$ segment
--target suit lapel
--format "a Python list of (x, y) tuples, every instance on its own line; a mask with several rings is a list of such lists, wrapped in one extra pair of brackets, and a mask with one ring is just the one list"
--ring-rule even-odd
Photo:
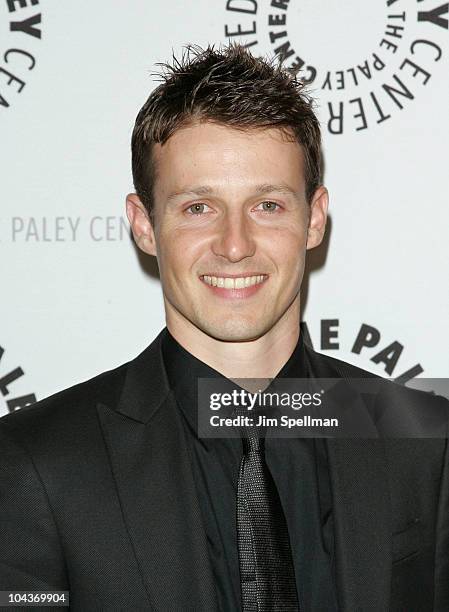
[(164, 330), (143, 354), (130, 363), (119, 405), (115, 407), (99, 404), (98, 411), (122, 507), (124, 520), (151, 605), (156, 610), (172, 610), (189, 608), (204, 612), (217, 609), (216, 598), (206, 540), (184, 433), (176, 403), (170, 391), (163, 366), (160, 343)]
[[(391, 572), (392, 522), (388, 472), (384, 441), (380, 439), (348, 439), (326, 439), (333, 509), (337, 583), (339, 603), (344, 612), (365, 609), (388, 611), (389, 605)], [(327, 360), (306, 346), (306, 358), (310, 374), (317, 378), (348, 378), (354, 374), (341, 363)]]

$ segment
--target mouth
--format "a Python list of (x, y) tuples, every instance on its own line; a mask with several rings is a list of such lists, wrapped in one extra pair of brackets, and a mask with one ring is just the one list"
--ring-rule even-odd
[(228, 275), (226, 276), (202, 275), (198, 278), (216, 295), (227, 298), (244, 298), (249, 297), (257, 292), (264, 284), (268, 278), (268, 274), (255, 274), (251, 275)]
[(210, 286), (219, 287), (227, 289), (242, 289), (246, 287), (250, 287), (263, 282), (269, 277), (265, 274), (259, 274), (257, 275), (235, 276), (221, 276), (204, 275), (200, 276), (201, 280)]

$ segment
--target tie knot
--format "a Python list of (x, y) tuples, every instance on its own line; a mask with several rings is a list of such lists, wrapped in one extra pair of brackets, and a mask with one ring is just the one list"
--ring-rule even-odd
[[(243, 447), (243, 451), (245, 455), (257, 453), (262, 455), (264, 451), (264, 436), (266, 432), (266, 427), (264, 426), (256, 425), (258, 418), (259, 406), (255, 405), (251, 411), (245, 406), (238, 405), (233, 407), (232, 416), (235, 417), (242, 417), (241, 423), (238, 427), (242, 439)], [(243, 421), (243, 417), (250, 418), (250, 423)]]
[(262, 455), (264, 451), (264, 438), (260, 437), (259, 433), (256, 428), (244, 427), (242, 437), (243, 449), (244, 455), (247, 455), (256, 453)]

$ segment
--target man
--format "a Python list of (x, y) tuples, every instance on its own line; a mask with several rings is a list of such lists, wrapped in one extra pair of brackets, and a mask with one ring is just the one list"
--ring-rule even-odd
[[(2, 419), (0, 473), (2, 529), (0, 552), (0, 590), (69, 590), (73, 610), (185, 610), (420, 611), (449, 609), (449, 479), (447, 435), (428, 439), (389, 439), (255, 438), (248, 429), (240, 438), (201, 438), (197, 430), (197, 379), (214, 378), (219, 382), (250, 378), (279, 381), (284, 378), (365, 378), (370, 374), (311, 350), (300, 335), (300, 291), (306, 251), (321, 243), (325, 229), (329, 195), (321, 183), (320, 127), (301, 84), (281, 69), (253, 56), (238, 45), (221, 50), (192, 50), (167, 70), (163, 81), (140, 110), (132, 137), (133, 174), (136, 193), (127, 197), (127, 212), (136, 243), (146, 254), (157, 257), (163, 291), (167, 326), (144, 352), (131, 362)], [(406, 399), (412, 413), (422, 401), (433, 416), (447, 410), (442, 398), (427, 398), (405, 389), (393, 392)], [(131, 316), (140, 318), (144, 334), (146, 317), (137, 304)]]

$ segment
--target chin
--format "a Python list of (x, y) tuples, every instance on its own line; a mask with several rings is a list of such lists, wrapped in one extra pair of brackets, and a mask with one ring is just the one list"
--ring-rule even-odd
[(246, 320), (241, 320), (233, 318), (226, 321), (214, 322), (203, 322), (197, 326), (206, 334), (218, 340), (228, 342), (242, 342), (253, 341), (264, 335), (268, 331), (269, 326), (259, 323), (249, 322)]

